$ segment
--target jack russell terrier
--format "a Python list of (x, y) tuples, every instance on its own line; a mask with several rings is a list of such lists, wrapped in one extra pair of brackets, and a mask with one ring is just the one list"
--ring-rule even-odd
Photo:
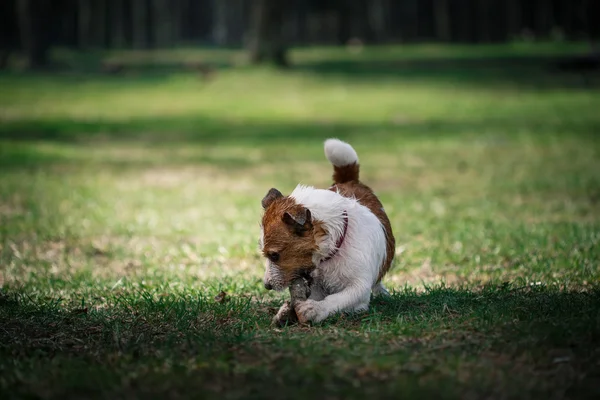
[(395, 241), (390, 222), (380, 201), (369, 187), (359, 181), (359, 167), (357, 154), (351, 145), (336, 139), (327, 139), (324, 145), (325, 155), (333, 165), (333, 184), (328, 190), (300, 185), (287, 197), (273, 187), (262, 200), (263, 214), (261, 226), (260, 250), (266, 259), (265, 288), (281, 291), (289, 286), (291, 281), (300, 276), (308, 276), (310, 280), (310, 298), (295, 305), (295, 310), (300, 322), (319, 322), (336, 313), (345, 311), (358, 312), (368, 310), (371, 295), (389, 294), (380, 281), (391, 266), (395, 252)]

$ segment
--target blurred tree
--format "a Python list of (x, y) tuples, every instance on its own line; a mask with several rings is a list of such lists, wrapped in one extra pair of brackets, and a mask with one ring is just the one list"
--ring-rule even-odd
[(268, 62), (283, 66), (288, 64), (286, 47), (290, 45), (404, 42), (426, 41), (480, 43), (519, 39), (524, 40), (593, 40), (600, 37), (600, 0), (292, 0), (13, 0), (0, 0), (0, 67), (6, 64), (10, 52), (21, 49), (34, 69), (45, 63), (48, 45), (85, 48), (130, 47), (145, 49), (155, 46), (168, 47), (183, 43), (211, 43), (221, 46), (246, 46), (252, 61), (256, 63)]
[(285, 11), (285, 1), (277, 0), (253, 0), (251, 20), (251, 38), (249, 42), (249, 50), (251, 62), (256, 64), (263, 63), (272, 63), (280, 67), (285, 67), (289, 65), (286, 48), (282, 36)]
[(369, 12), (369, 23), (372, 28), (373, 32), (374, 38), (377, 42), (385, 42), (387, 38), (386, 37), (386, 32), (388, 28), (387, 23), (387, 14), (386, 12), (389, 8), (388, 0), (374, 0), (370, 3)]
[(110, 43), (112, 47), (119, 48), (124, 48), (126, 45), (124, 13), (125, 5), (123, 0), (110, 0), (109, 5), (110, 16), (107, 23), (110, 33)]
[(212, 0), (213, 14), (213, 39), (216, 44), (222, 46), (228, 45), (230, 42), (230, 30), (231, 26), (228, 23), (228, 0)]
[(450, 18), (450, 13), (449, 4), (448, 0), (434, 0), (434, 13), (436, 37), (438, 40), (445, 41), (451, 41)]
[(522, 16), (521, 4), (520, 0), (507, 0), (506, 3), (506, 38), (510, 40), (516, 38), (520, 33), (522, 21), (521, 22)]
[(148, 28), (148, 17), (149, 13), (147, 1), (145, 0), (131, 0), (132, 31), (132, 41), (135, 48), (143, 49), (148, 48), (149, 44), (147, 26)]
[(167, 47), (173, 43), (173, 36), (174, 30), (173, 25), (173, 18), (175, 9), (176, 1), (162, 0), (152, 0), (152, 15), (153, 17), (152, 24), (154, 36), (154, 44), (159, 47)]
[(47, 33), (48, 23), (49, 1), (45, 0), (17, 0), (17, 13), (20, 36), (23, 49), (27, 62), (29, 68), (35, 69), (47, 67), (49, 60), (48, 55), (50, 44), (48, 32)]
[(475, 10), (471, 3), (474, 0), (456, 0), (457, 4), (456, 11), (454, 17), (456, 29), (455, 35), (458, 41), (463, 42), (473, 42), (475, 37), (475, 28), (474, 23), (477, 19)]
[(491, 14), (491, 4), (492, 0), (476, 0), (476, 14), (477, 18), (476, 29), (476, 42), (489, 42), (491, 39), (490, 33), (492, 21), (494, 20)]
[(78, 37), (78, 41), (77, 41), (79, 48), (86, 48), (90, 46), (92, 39), (91, 40), (92, 19), (93, 13), (92, 9), (93, 5), (92, 0), (78, 0), (77, 9), (78, 12), (77, 17)]
[(107, 0), (93, 0), (92, 37), (92, 43), (94, 47), (99, 48), (105, 48), (107, 44), (108, 31), (107, 4)]
[(16, 23), (14, 17), (16, 13), (14, 2), (0, 2), (0, 69), (4, 69), (8, 66), (10, 55), (13, 51), (17, 49), (19, 40), (16, 34)]
[(171, 39), (173, 44), (179, 43), (182, 38), (182, 28), (184, 19), (185, 5), (187, 2), (187, 0), (172, 0), (171, 21)]
[(536, 0), (536, 8), (535, 15), (536, 19), (535, 24), (536, 31), (540, 33), (543, 36), (549, 36), (554, 26), (554, 14), (553, 16), (554, 9), (552, 1), (544, 0)]
[(403, 1), (401, 5), (402, 9), (402, 15), (400, 23), (404, 28), (402, 31), (402, 40), (408, 42), (417, 40), (419, 37), (420, 20), (419, 17), (419, 0), (406, 0), (408, 1)]
[(110, 41), (108, 40), (113, 29), (116, 29), (116, 26), (112, 24), (112, 18), (109, 18), (109, 5), (107, 0), (77, 0), (77, 33), (78, 37), (76, 42), (79, 48), (83, 49), (90, 48), (105, 48)]

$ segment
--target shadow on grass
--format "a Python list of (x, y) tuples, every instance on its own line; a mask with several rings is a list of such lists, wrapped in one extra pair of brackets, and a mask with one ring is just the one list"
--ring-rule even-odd
[[(428, 55), (416, 53), (393, 51), (388, 54), (383, 50), (371, 49), (374, 53), (359, 54), (352, 57), (336, 48), (331, 54), (324, 51), (316, 58), (300, 59), (292, 64), (289, 73), (299, 72), (351, 80), (364, 80), (371, 81), (395, 79), (410, 82), (438, 84), (449, 84), (460, 87), (481, 86), (490, 88), (517, 87), (524, 89), (548, 90), (576, 88), (597, 88), (600, 83), (600, 69), (563, 71), (559, 66), (563, 62), (570, 59), (564, 48), (556, 50), (556, 55), (532, 51), (531, 55), (512, 52), (507, 48), (504, 52), (490, 54), (484, 47), (479, 55), (475, 46), (463, 54), (460, 49), (449, 48), (440, 55), (435, 53)], [(147, 84), (168, 80), (175, 74), (187, 73), (196, 74), (200, 80), (209, 82), (215, 74), (233, 69), (240, 71), (255, 68), (244, 64), (235, 65), (231, 60), (232, 56), (218, 56), (218, 51), (207, 58), (197, 54), (188, 61), (184, 53), (162, 53), (159, 62), (149, 53), (142, 57), (124, 54), (111, 60), (103, 52), (79, 52), (59, 61), (55, 68), (44, 73), (11, 73), (21, 79), (29, 77), (52, 77), (74, 83), (92, 80), (109, 84), (136, 81)], [(589, 53), (582, 52), (583, 57)]]
[[(87, 311), (65, 309), (59, 299), (29, 299), (25, 293), (14, 292), (4, 295), (0, 304), (0, 353), (10, 358), (0, 357), (5, 389), (32, 394), (42, 387), (54, 393), (69, 394), (75, 384), (79, 394), (101, 389), (103, 395), (119, 390), (135, 393), (183, 394), (191, 388), (231, 398), (244, 392), (270, 399), (285, 393), (297, 398), (310, 394), (346, 395), (356, 399), (366, 393), (381, 395), (393, 393), (443, 395), (453, 398), (465, 393), (525, 397), (558, 392), (587, 397), (599, 394), (595, 384), (600, 376), (600, 289), (595, 288), (585, 292), (538, 287), (517, 288), (506, 285), (488, 287), (477, 291), (435, 288), (423, 293), (401, 292), (386, 300), (375, 299), (370, 312), (362, 315), (335, 317), (317, 327), (291, 327), (278, 330), (269, 326), (272, 303), (255, 303), (242, 296), (222, 304), (200, 294), (176, 295), (126, 291), (109, 299), (110, 305), (95, 306), (90, 298)], [(59, 371), (71, 371), (72, 377)]]
[(322, 60), (307, 62), (294, 66), (294, 70), (328, 76), (375, 81), (383, 79), (399, 79), (409, 82), (440, 84), (450, 84), (460, 87), (478, 86), (495, 87), (518, 87), (524, 89), (549, 90), (590, 87), (597, 87), (600, 82), (600, 70), (562, 71), (558, 66), (565, 57), (541, 55), (525, 57), (497, 57), (417, 58), (377, 61), (365, 59), (355, 60)]
[[(597, 89), (600, 85), (600, 69), (563, 71), (557, 65), (566, 58), (557, 56), (538, 55), (529, 57), (497, 57), (465, 58), (461, 57), (433, 58), (404, 58), (379, 60), (361, 59), (324, 59), (313, 61), (303, 61), (293, 65), (287, 73), (305, 73), (354, 81), (361, 80), (367, 81), (396, 80), (414, 83), (437, 85), (441, 84), (459, 87), (513, 88), (539, 90), (576, 89)], [(75, 84), (88, 81), (101, 82), (107, 85), (120, 85), (124, 82), (130, 84), (133, 80), (145, 85), (165, 82), (175, 75), (185, 73), (196, 75), (199, 81), (208, 83), (221, 72), (233, 69), (237, 71), (251, 70), (255, 67), (233, 65), (225, 63), (204, 65), (200, 64), (174, 62), (155, 65), (147, 64), (126, 65), (120, 66), (118, 72), (106, 72), (99, 66), (76, 69), (69, 67), (60, 67), (44, 73), (11, 73), (17, 79), (50, 77)]]
[[(339, 137), (357, 144), (368, 143), (382, 145), (396, 143), (400, 137), (402, 141), (457, 140), (475, 140), (494, 146), (502, 146), (518, 136), (520, 132), (540, 132), (532, 136), (542, 140), (550, 134), (577, 137), (584, 140), (595, 140), (594, 130), (590, 123), (559, 119), (554, 121), (529, 115), (525, 121), (518, 118), (492, 118), (455, 121), (443, 120), (423, 120), (383, 121), (376, 123), (341, 123), (324, 121), (290, 122), (270, 122), (227, 121), (196, 115), (166, 118), (162, 117), (132, 119), (124, 122), (107, 120), (85, 121), (66, 119), (20, 122), (8, 122), (0, 125), (0, 138), (3, 142), (0, 151), (0, 166), (5, 167), (14, 167), (44, 165), (54, 162), (82, 161), (81, 157), (73, 157), (60, 153), (48, 153), (27, 145), (27, 143), (57, 143), (70, 144), (82, 150), (82, 157), (87, 150), (104, 144), (117, 145), (131, 142), (144, 147), (166, 150), (180, 148), (186, 144), (206, 146), (232, 145), (263, 148), (282, 145), (311, 146), (330, 137)], [(252, 164), (252, 160), (244, 154), (225, 159), (191, 153), (169, 161), (174, 163), (207, 162), (237, 167)], [(277, 158), (293, 157), (294, 151), (286, 153), (285, 148), (281, 148)], [(131, 164), (150, 162), (131, 157), (126, 163)]]

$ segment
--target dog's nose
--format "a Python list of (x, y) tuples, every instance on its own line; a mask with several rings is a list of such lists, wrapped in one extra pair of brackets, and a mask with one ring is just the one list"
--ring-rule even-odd
[(265, 289), (270, 290), (274, 289), (273, 288), (271, 284), (267, 282), (264, 282), (264, 285)]

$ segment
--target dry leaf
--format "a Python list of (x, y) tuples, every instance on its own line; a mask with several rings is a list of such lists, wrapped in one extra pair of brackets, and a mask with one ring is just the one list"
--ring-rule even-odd
[(217, 296), (215, 296), (214, 300), (219, 303), (223, 303), (229, 300), (225, 291), (221, 291)]

